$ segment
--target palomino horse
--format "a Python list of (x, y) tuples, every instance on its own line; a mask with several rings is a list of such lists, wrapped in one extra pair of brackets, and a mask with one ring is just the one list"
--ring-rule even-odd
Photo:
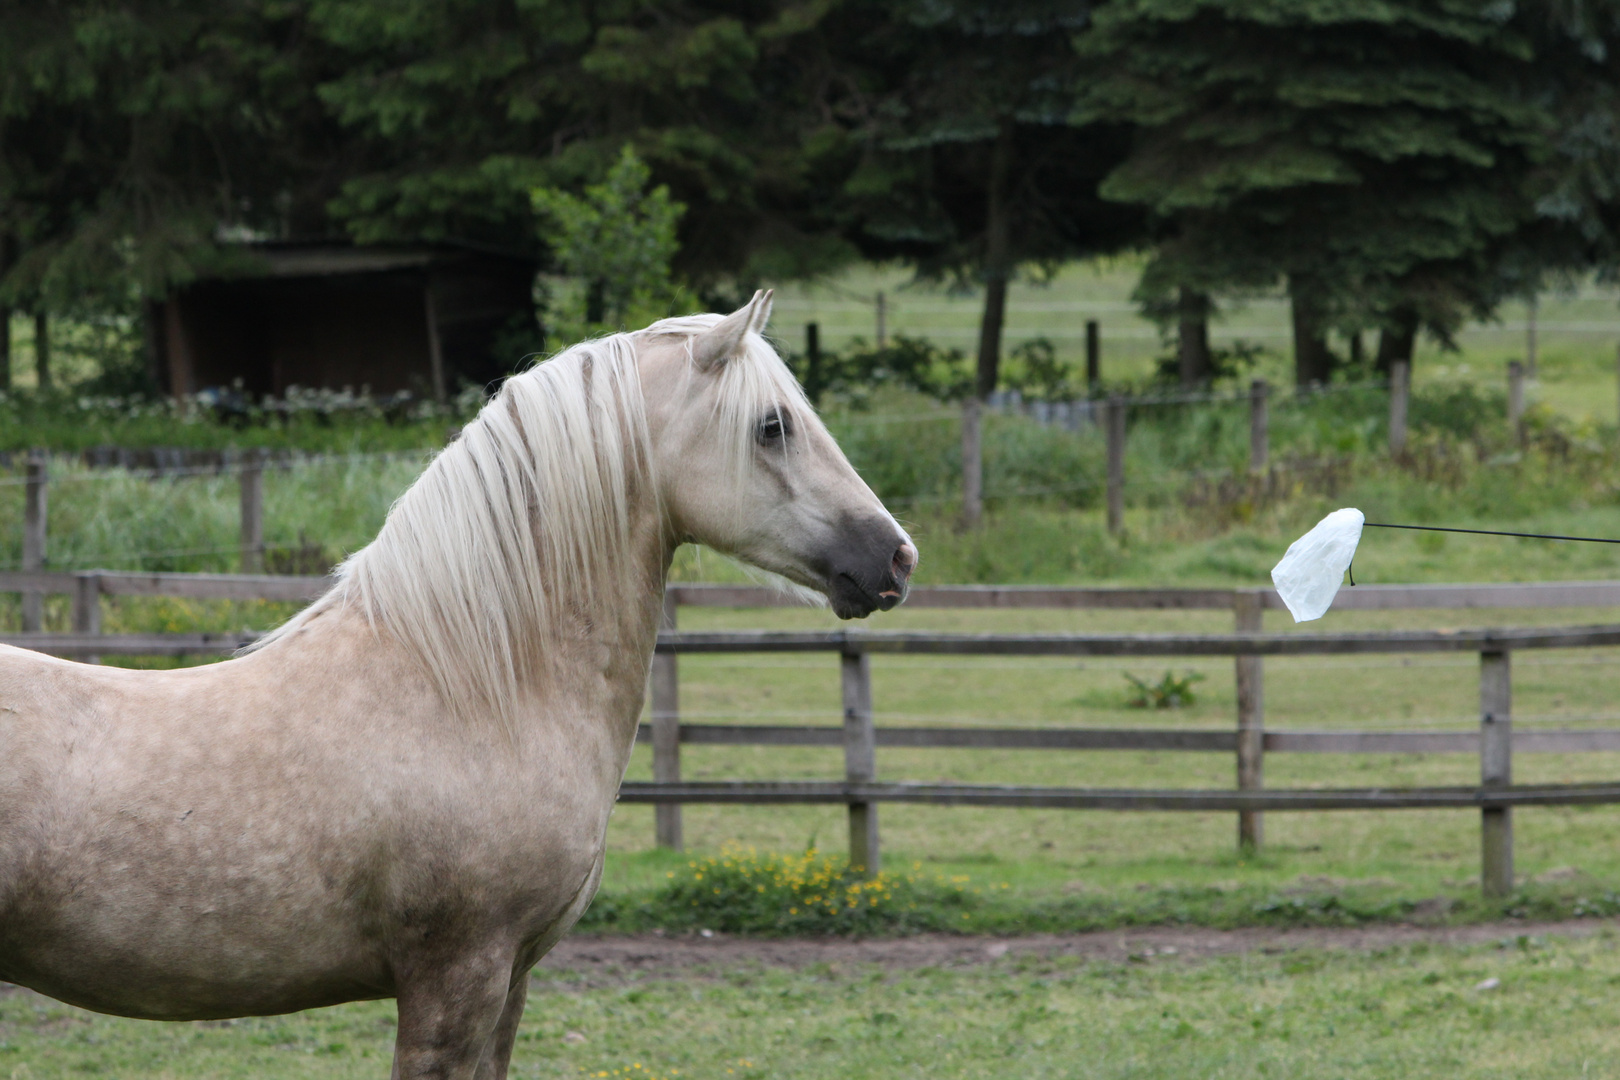
[(334, 588), (247, 654), (215, 665), (159, 673), (82, 665), (0, 646), (0, 977), (90, 1009), (145, 1018), (196, 1019), (279, 1013), (359, 999), (398, 998), (394, 1077), (504, 1078), (532, 967), (581, 915), (599, 883), (607, 822), (635, 739), (667, 570), (679, 543), (698, 540), (826, 595), (840, 617), (860, 617), (901, 602), (917, 555), (908, 537), (849, 465), (779, 358), (761, 336), (771, 297), (762, 292), (734, 315), (679, 318), (582, 344), (512, 379), (395, 504), (377, 538), (338, 569)]

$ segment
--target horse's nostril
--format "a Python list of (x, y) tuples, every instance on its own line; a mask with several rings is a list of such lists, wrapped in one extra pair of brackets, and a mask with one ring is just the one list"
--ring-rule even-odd
[(909, 543), (903, 543), (894, 554), (891, 564), (892, 573), (898, 579), (903, 580), (909, 576), (915, 567), (918, 556), (916, 548)]

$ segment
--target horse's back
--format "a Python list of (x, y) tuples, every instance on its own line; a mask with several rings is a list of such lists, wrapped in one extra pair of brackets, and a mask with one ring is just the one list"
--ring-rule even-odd
[[(171, 671), (138, 671), (73, 663), (0, 646), (0, 976), (96, 1009), (152, 1016), (201, 1015), (200, 1001), (230, 999), (222, 1015), (284, 1009), (275, 972), (285, 970), (305, 984), (292, 1008), (381, 994), (379, 968), (352, 955), (362, 916), (350, 895), (348, 921), (330, 919), (356, 885), (353, 853), (335, 852), (318, 818), (355, 811), (356, 801), (341, 798), (340, 762), (298, 758), (304, 732), (277, 708), (272, 679), (259, 658)], [(261, 932), (308, 915), (317, 907), (330, 916), (300, 936)], [(122, 959), (118, 983), (103, 978), (110, 957)], [(336, 959), (348, 973), (328, 980), (319, 973)], [(267, 797), (276, 785), (291, 788), (284, 800)], [(304, 780), (288, 786), (289, 772)]]

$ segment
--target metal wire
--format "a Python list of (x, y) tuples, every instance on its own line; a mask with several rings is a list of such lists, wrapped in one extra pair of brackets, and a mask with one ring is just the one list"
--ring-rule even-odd
[(1364, 527), (1471, 534), (1543, 539), (1553, 540), (1620, 544), (1620, 539), (1530, 533), (1507, 531), (1383, 523), (1364, 522)]

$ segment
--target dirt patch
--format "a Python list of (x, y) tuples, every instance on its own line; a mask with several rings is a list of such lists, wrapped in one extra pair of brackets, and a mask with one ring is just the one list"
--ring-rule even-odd
[(822, 964), (834, 970), (873, 966), (892, 969), (965, 966), (1021, 957), (1080, 957), (1112, 962), (1195, 959), (1253, 952), (1270, 954), (1319, 949), (1367, 951), (1423, 943), (1455, 946), (1488, 943), (1521, 936), (1588, 937), (1614, 927), (1612, 921), (1587, 919), (1545, 923), (1510, 921), (1447, 927), (1429, 927), (1399, 924), (1344, 928), (1210, 930), (1199, 928), (1158, 928), (1059, 935), (1049, 934), (1014, 937), (928, 935), (891, 939), (764, 939), (716, 935), (577, 935), (564, 939), (540, 964), (545, 971), (582, 977), (592, 983), (653, 976), (719, 974), (729, 971), (764, 968), (800, 969)]
[[(612, 985), (650, 977), (702, 977), (767, 968), (800, 969), (822, 966), (835, 973), (873, 967), (898, 970), (926, 967), (962, 967), (1020, 958), (1078, 957), (1110, 962), (1175, 962), (1246, 953), (1278, 954), (1303, 950), (1371, 951), (1423, 943), (1450, 946), (1486, 944), (1524, 936), (1583, 938), (1614, 930), (1615, 920), (1583, 919), (1544, 923), (1510, 921), (1443, 927), (1396, 924), (1352, 928), (1244, 929), (1165, 928), (1006, 937), (930, 934), (891, 939), (766, 939), (721, 935), (574, 935), (562, 940), (540, 964), (541, 973), (565, 978), (574, 986)], [(30, 992), (0, 981), (0, 996)]]

